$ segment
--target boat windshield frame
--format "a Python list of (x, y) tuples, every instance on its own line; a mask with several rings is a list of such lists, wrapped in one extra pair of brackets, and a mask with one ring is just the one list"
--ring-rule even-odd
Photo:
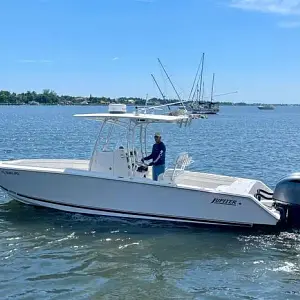
[(111, 125), (111, 128), (109, 128), (103, 145), (101, 151), (105, 151), (112, 137), (114, 130), (114, 128), (118, 126), (124, 128), (126, 132), (126, 144), (125, 149), (129, 155), (128, 156), (131, 175), (134, 176), (136, 163), (138, 158), (135, 146), (138, 130), (139, 132), (139, 145), (142, 157), (147, 156), (147, 129), (150, 124), (176, 124), (180, 127), (184, 126), (185, 127), (191, 125), (192, 118), (186, 115), (173, 116), (167, 115), (160, 115), (140, 113), (126, 113), (122, 114), (102, 113), (96, 114), (78, 114), (73, 116), (94, 120), (101, 122), (100, 127), (90, 160), (89, 167), (91, 171), (93, 159), (99, 147), (100, 149), (100, 142), (103, 138), (104, 129), (107, 125)]

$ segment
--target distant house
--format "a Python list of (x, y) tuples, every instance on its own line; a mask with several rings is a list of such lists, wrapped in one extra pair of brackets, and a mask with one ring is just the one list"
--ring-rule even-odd
[(75, 103), (79, 104), (87, 99), (84, 97), (75, 97), (73, 101)]
[(29, 105), (39, 105), (39, 102), (33, 101), (28, 102)]

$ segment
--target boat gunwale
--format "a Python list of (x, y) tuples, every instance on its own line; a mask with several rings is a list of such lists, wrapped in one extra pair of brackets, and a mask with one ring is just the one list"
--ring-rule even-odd
[(74, 169), (70, 168), (66, 169), (44, 168), (36, 167), (32, 167), (13, 165), (4, 164), (0, 160), (0, 171), (2, 171), (1, 167), (4, 166), (5, 169), (8, 169), (13, 172), (17, 170), (28, 172), (52, 173), (53, 174), (68, 176), (78, 176), (88, 178), (93, 178), (97, 179), (118, 181), (135, 184), (143, 184), (155, 186), (162, 188), (177, 188), (181, 190), (187, 190), (193, 192), (200, 192), (208, 194), (215, 194), (233, 197), (239, 197), (246, 200), (254, 202), (257, 205), (262, 209), (270, 214), (275, 218), (279, 220), (281, 215), (272, 210), (263, 204), (252, 195), (250, 194), (231, 193), (227, 191), (217, 191), (214, 189), (206, 188), (195, 186), (179, 185), (181, 184), (158, 182), (154, 181), (148, 178), (137, 178), (139, 177), (127, 178), (118, 176), (108, 176), (104, 173), (90, 171), (86, 170)]

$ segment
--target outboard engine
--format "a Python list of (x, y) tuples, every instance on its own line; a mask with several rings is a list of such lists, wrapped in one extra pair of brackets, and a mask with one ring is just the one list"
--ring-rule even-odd
[(277, 208), (278, 209), (284, 212), (287, 227), (300, 228), (300, 173), (293, 173), (279, 181), (275, 188), (273, 195), (273, 199)]

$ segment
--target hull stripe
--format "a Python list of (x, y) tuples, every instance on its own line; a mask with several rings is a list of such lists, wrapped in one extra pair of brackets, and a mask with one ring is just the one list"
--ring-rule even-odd
[(102, 208), (91, 207), (73, 204), (69, 204), (42, 199), (40, 198), (32, 197), (11, 191), (1, 186), (0, 187), (4, 190), (10, 194), (13, 199), (15, 195), (27, 199), (31, 201), (46, 203), (54, 205), (85, 210), (95, 211), (103, 213), (109, 213), (126, 215), (143, 217), (154, 218), (158, 218), (170, 221), (177, 221), (204, 224), (202, 223), (207, 223), (212, 224), (221, 225), (245, 227), (253, 227), (253, 225), (248, 223), (242, 223), (223, 221), (225, 222), (206, 219), (193, 218), (187, 217), (167, 215), (154, 214), (137, 212), (129, 211), (125, 211), (112, 209)]

